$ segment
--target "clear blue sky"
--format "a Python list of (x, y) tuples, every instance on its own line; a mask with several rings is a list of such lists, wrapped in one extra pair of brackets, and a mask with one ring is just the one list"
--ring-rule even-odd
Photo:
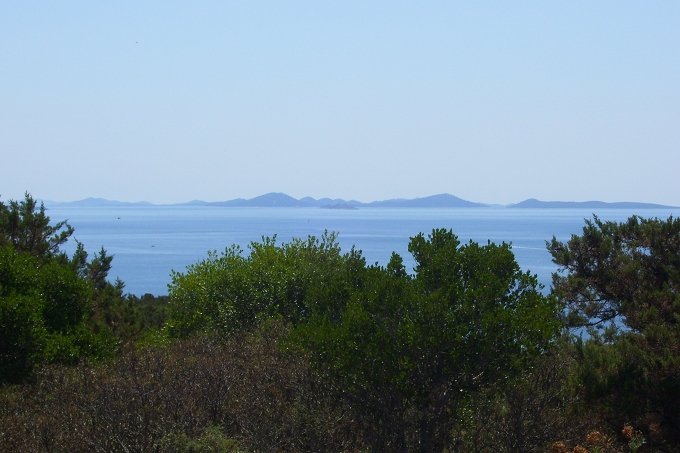
[(357, 198), (366, 201), (394, 197), (413, 197), (446, 192), (474, 201), (508, 203), (531, 197), (549, 200), (634, 200), (680, 205), (680, 2), (676, 1), (372, 1), (115, 1), (21, 1), (0, 3), (0, 194), (3, 200), (21, 197), (26, 190), (43, 199), (73, 200), (92, 196), (131, 201), (174, 202), (194, 199), (221, 200), (278, 191), (300, 196)]

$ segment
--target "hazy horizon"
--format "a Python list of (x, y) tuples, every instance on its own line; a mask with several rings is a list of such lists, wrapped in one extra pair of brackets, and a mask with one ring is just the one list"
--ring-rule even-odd
[(92, 197), (131, 202), (174, 203), (193, 200), (220, 201), (280, 192), (296, 197), (357, 199), (364, 202), (447, 193), (479, 203), (508, 204), (532, 198), (548, 201), (628, 201), (680, 206), (680, 51), (680, 2), (607, 1), (558, 3), (489, 1), (470, 3), (392, 1), (325, 3), (306, 1), (201, 2), (197, 3), (123, 1), (111, 4), (76, 1), (47, 4), (40, 2), (5, 2), (0, 8), (0, 160), (6, 169), (0, 183), (1, 200), (22, 198), (25, 191), (46, 200), (71, 201)]
[[(390, 197), (382, 199), (352, 199), (345, 197), (316, 197), (307, 195), (295, 196), (281, 191), (265, 193), (251, 197), (238, 197), (227, 199), (219, 199), (211, 200), (201, 199), (179, 200), (167, 202), (155, 202), (141, 199), (126, 200), (114, 199), (99, 197), (87, 197), (70, 200), (48, 199), (50, 198), (37, 197), (33, 194), (29, 194), (34, 198), (45, 203), (50, 203), (65, 204), (91, 200), (101, 200), (107, 202), (115, 202), (135, 204), (142, 204), (147, 203), (159, 206), (185, 204), (193, 202), (205, 202), (209, 203), (233, 201), (238, 199), (247, 200), (273, 194), (278, 194), (292, 197), (298, 200), (309, 197), (318, 200), (325, 199), (340, 200), (348, 202), (358, 202), (363, 204), (375, 202), (395, 200), (409, 200), (427, 198), (442, 195), (451, 195), (455, 197), (457, 195), (448, 193), (432, 194), (410, 197)], [(615, 203), (620, 202), (627, 203), (652, 204), (676, 208), (679, 206), (671, 205), (666, 205), (652, 201), (640, 200), (615, 200), (611, 201), (591, 199), (579, 200), (543, 200), (532, 197), (507, 203), (499, 203), (491, 201), (482, 201), (465, 199), (458, 197), (465, 201), (484, 204), (490, 207), (497, 206), (510, 206), (524, 201), (535, 200), (549, 203), (554, 202), (558, 203), (563, 202), (569, 203), (574, 202), (579, 203), (596, 202)], [(0, 201), (7, 201), (0, 193)], [(17, 198), (21, 200), (24, 196)]]

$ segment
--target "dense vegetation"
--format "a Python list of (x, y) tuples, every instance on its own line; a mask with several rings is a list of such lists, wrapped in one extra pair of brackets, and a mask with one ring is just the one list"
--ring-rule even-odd
[(279, 244), (275, 237), (252, 243), (247, 253), (233, 246), (173, 275), (169, 298), (124, 295), (124, 283), (107, 281), (112, 258), (102, 249), (91, 258), (80, 244), (71, 257), (59, 249), (74, 233), (66, 222), (51, 224), (43, 209), (27, 194), (24, 200), (0, 205), (0, 446), (17, 451), (551, 451), (675, 451), (680, 443), (680, 221), (632, 218), (625, 224), (588, 220), (581, 234), (564, 243), (553, 239), (547, 245), (559, 270), (548, 295), (532, 274), (520, 271), (509, 244), (461, 243), (452, 231), (440, 229), (411, 238), (408, 248), (417, 265), (409, 274), (396, 253), (386, 266), (368, 265), (358, 249), (343, 253), (332, 233)]
[(10, 201), (7, 205), (0, 203), (0, 382), (17, 383), (30, 378), (34, 365), (51, 363), (70, 364), (113, 357), (122, 347), (153, 327), (160, 327), (164, 314), (163, 298), (123, 296), (123, 282), (110, 283), (106, 280), (113, 259), (102, 248), (91, 260), (81, 243), (71, 258), (59, 249), (73, 235), (73, 228), (63, 221), (52, 226), (43, 206), (39, 206), (28, 193), (23, 201)]

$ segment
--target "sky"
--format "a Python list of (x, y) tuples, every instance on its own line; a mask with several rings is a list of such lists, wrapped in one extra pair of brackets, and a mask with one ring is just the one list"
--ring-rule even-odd
[(365, 201), (446, 193), (482, 203), (513, 203), (531, 197), (547, 200), (641, 201), (680, 205), (680, 2), (674, 1), (382, 1), (118, 1), (0, 2), (0, 195), (3, 200), (21, 198), (26, 190), (41, 199), (68, 201), (90, 197), (162, 203), (198, 200), (216, 201), (282, 191), (292, 196), (335, 197)]

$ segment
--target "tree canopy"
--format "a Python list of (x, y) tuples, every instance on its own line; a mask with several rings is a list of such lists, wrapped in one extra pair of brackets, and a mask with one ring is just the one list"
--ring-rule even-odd
[(30, 194), (26, 193), (24, 200), (19, 201), (11, 200), (6, 204), (0, 200), (0, 245), (11, 245), (16, 251), (26, 253), (43, 260), (55, 257), (60, 251), (60, 247), (70, 238), (74, 231), (67, 221), (61, 221), (51, 225), (50, 218), (46, 215), (44, 204), (36, 201)]
[(279, 245), (273, 237), (251, 244), (247, 257), (238, 248), (229, 248), (220, 256), (211, 253), (208, 259), (188, 268), (187, 273), (173, 275), (168, 332), (181, 337), (194, 332), (220, 332), (227, 335), (277, 316), (295, 325), (291, 344), (301, 348), (328, 377), (342, 398), (347, 398), (357, 410), (377, 449), (404, 449), (409, 442), (405, 436), (410, 433), (425, 452), (444, 445), (449, 438), (451, 415), (479, 389), (504, 382), (519, 370), (523, 361), (546, 348), (559, 329), (556, 303), (540, 292), (536, 277), (521, 271), (508, 244), (462, 244), (450, 230), (435, 230), (427, 237), (421, 234), (411, 239), (409, 249), (416, 259), (415, 275), (409, 275), (400, 256), (395, 253), (386, 267), (368, 266), (358, 250), (342, 254), (333, 233)]
[(59, 248), (73, 235), (73, 229), (65, 220), (52, 224), (43, 206), (26, 193), (25, 200), (0, 203), (0, 381), (19, 381), (27, 377), (35, 363), (42, 362), (74, 363), (82, 358), (105, 355), (113, 346), (107, 332), (94, 330), (85, 325), (93, 310), (94, 296), (110, 285), (106, 280), (112, 259), (103, 248), (90, 262), (82, 244), (78, 244), (75, 254), (70, 258)]
[(598, 403), (614, 423), (635, 422), (659, 433), (660, 438), (680, 444), (680, 219), (670, 217), (666, 220), (649, 219), (633, 216), (623, 223), (605, 222), (596, 217), (586, 222), (581, 235), (575, 235), (566, 243), (553, 239), (548, 245), (554, 261), (561, 268), (553, 277), (554, 292), (565, 305), (568, 324), (573, 327), (588, 327), (591, 338), (581, 344), (581, 375), (590, 400)]
[(560, 271), (553, 276), (554, 292), (567, 303), (570, 325), (577, 326), (619, 327), (624, 326), (637, 332), (642, 332), (650, 326), (664, 325), (668, 326), (677, 325), (680, 309), (680, 219), (669, 218), (665, 221), (634, 216), (623, 223), (605, 222), (596, 217), (592, 220), (587, 220), (581, 236), (573, 235), (568, 242), (563, 243), (553, 238), (549, 245), (549, 250), (555, 263), (560, 266)]

